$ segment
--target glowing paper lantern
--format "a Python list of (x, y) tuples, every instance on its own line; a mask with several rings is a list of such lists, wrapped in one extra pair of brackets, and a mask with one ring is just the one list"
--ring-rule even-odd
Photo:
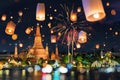
[(23, 47), (23, 44), (21, 43), (19, 43), (19, 47)]
[(119, 33), (117, 32), (113, 33), (117, 36)]
[(15, 29), (16, 25), (13, 21), (10, 21), (9, 23), (8, 21), (5, 31), (6, 34), (10, 35), (14, 34)]
[(96, 49), (99, 49), (100, 47), (100, 45), (98, 44), (96, 44)]
[(77, 43), (76, 46), (78, 48), (82, 47), (81, 46), (80, 43)]
[(72, 11), (70, 15), (70, 20), (74, 22), (77, 21), (77, 14)]
[(116, 15), (116, 10), (112, 9), (111, 11), (111, 15)]
[(100, 0), (82, 0), (82, 2), (85, 14), (87, 21), (94, 22), (94, 21), (98, 21), (102, 19), (106, 16), (102, 3), (102, 1)]
[(81, 7), (78, 7), (77, 10), (77, 12), (81, 12)]
[(26, 34), (30, 34), (32, 30), (31, 26), (30, 28), (29, 26), (25, 31)]
[(6, 21), (6, 17), (7, 18), (6, 14), (3, 14), (1, 18), (2, 21)]
[(53, 20), (53, 16), (50, 16), (49, 19), (52, 20)]
[(108, 2), (107, 1), (106, 6), (110, 6), (110, 3)]
[(40, 21), (44, 21), (45, 19), (45, 7), (44, 3), (39, 3), (37, 4), (36, 13), (36, 20)]
[(78, 35), (78, 42), (81, 43), (86, 43), (87, 41), (87, 33), (84, 31), (80, 31)]
[(12, 37), (13, 40), (17, 40), (18, 36), (17, 34), (13, 34)]
[(56, 43), (56, 36), (55, 35), (51, 35), (51, 43)]
[(19, 11), (18, 14), (21, 18), (23, 14), (23, 12), (21, 11)]

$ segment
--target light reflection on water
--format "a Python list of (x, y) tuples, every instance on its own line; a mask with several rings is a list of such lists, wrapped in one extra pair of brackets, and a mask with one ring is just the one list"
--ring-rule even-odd
[(112, 73), (106, 73), (100, 72), (97, 70), (90, 70), (90, 72), (81, 73), (77, 71), (70, 71), (69, 73), (63, 74), (62, 74), (57, 71), (54, 71), (53, 73), (49, 74), (40, 72), (42, 71), (37, 71), (36, 73), (36, 71), (29, 73), (25, 71), (21, 70), (0, 70), (0, 80), (120, 80), (120, 73), (116, 72)]

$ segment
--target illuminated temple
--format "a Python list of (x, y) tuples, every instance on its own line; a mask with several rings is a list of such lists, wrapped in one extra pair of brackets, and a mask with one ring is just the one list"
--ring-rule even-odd
[[(42, 44), (42, 40), (40, 32), (40, 27), (38, 26), (37, 25), (36, 32), (34, 40), (34, 43), (32, 47), (31, 49), (30, 47), (30, 49), (27, 56), (30, 58), (31, 58), (32, 61), (36, 61), (40, 59), (40, 58), (47, 59), (48, 59), (48, 57), (49, 53), (47, 47), (45, 50)], [(48, 46), (49, 45), (45, 46), (48, 47)]]

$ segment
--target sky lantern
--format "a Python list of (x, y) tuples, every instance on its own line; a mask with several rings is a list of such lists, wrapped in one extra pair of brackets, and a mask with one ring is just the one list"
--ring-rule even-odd
[(70, 18), (71, 21), (73, 22), (77, 21), (77, 14), (75, 12), (71, 11)]
[(19, 43), (19, 47), (23, 47), (23, 43)]
[(81, 43), (86, 43), (87, 41), (87, 33), (84, 31), (80, 31), (78, 35), (78, 42)]
[(106, 6), (110, 6), (110, 3), (108, 2), (107, 1)]
[(76, 43), (76, 48), (80, 48), (81, 47), (80, 43)]
[(13, 21), (10, 21), (9, 23), (8, 21), (5, 31), (6, 34), (10, 35), (14, 34), (15, 29), (16, 25)]
[(40, 21), (44, 21), (45, 19), (45, 7), (44, 3), (39, 3), (37, 4), (36, 13), (36, 20)]
[(101, 48), (100, 47), (99, 43), (98, 45), (97, 43), (95, 47), (97, 48), (95, 49), (97, 49)]
[(12, 37), (13, 40), (17, 40), (18, 36), (17, 34), (13, 34)]
[(19, 11), (18, 14), (21, 18), (23, 14), (23, 12), (21, 11)]
[(50, 16), (49, 19), (52, 20), (53, 20), (53, 16)]
[(106, 15), (104, 10), (103, 5), (101, 0), (82, 0), (84, 10), (86, 19), (87, 21), (92, 22), (98, 21), (103, 19), (103, 17), (104, 19)]
[(55, 35), (51, 35), (51, 43), (56, 43), (56, 39), (57, 40)]
[(114, 34), (117, 36), (119, 33), (116, 31)]
[(29, 26), (25, 31), (26, 34), (30, 34), (32, 30), (31, 26), (30, 28)]
[(81, 7), (78, 7), (77, 10), (77, 12), (81, 12)]
[(112, 16), (116, 15), (116, 10), (114, 9), (111, 10), (111, 15), (114, 15)]
[(2, 21), (6, 21), (7, 15), (5, 14), (3, 14), (1, 18)]

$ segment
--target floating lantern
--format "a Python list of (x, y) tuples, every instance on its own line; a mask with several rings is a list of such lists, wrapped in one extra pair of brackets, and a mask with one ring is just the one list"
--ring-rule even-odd
[(18, 36), (17, 34), (13, 34), (12, 37), (13, 40), (17, 40)]
[(51, 23), (49, 21), (48, 26), (50, 29), (51, 27)]
[(52, 20), (53, 20), (53, 16), (50, 16), (49, 19)]
[(116, 10), (112, 9), (111, 11), (111, 15), (116, 15)]
[(80, 31), (78, 35), (78, 42), (81, 43), (86, 43), (87, 41), (87, 33), (84, 31)]
[(117, 32), (113, 33), (117, 36), (119, 33)]
[(81, 12), (81, 7), (78, 7), (77, 10), (77, 12)]
[(52, 31), (51, 29), (51, 34), (54, 33), (53, 29)]
[(76, 47), (79, 48), (81, 47), (80, 43), (76, 43)]
[(112, 30), (112, 28), (109, 28), (109, 30)]
[(40, 21), (44, 21), (45, 19), (45, 7), (44, 3), (39, 3), (37, 4), (36, 13), (36, 20)]
[(18, 14), (21, 18), (23, 14), (23, 12), (21, 11), (19, 11)]
[(19, 43), (19, 47), (23, 47), (23, 44), (21, 43)]
[(6, 14), (3, 14), (1, 18), (2, 21), (6, 21), (6, 17), (7, 18)]
[(54, 12), (57, 12), (57, 9), (54, 9)]
[(70, 20), (73, 22), (77, 21), (77, 14), (72, 11), (70, 15)]
[(29, 26), (25, 31), (26, 34), (30, 34), (32, 30), (31, 26), (30, 28)]
[(82, 0), (84, 10), (87, 21), (94, 22), (94, 21), (98, 21), (102, 19), (106, 16), (102, 3), (102, 1), (100, 0)]
[(107, 1), (106, 6), (110, 6), (110, 3), (108, 2)]
[(56, 36), (55, 35), (51, 35), (51, 43), (56, 43)]
[(61, 36), (61, 32), (58, 32), (58, 36)]
[(100, 45), (98, 44), (96, 44), (96, 49), (99, 49), (100, 47)]
[(5, 31), (6, 34), (10, 35), (14, 34), (15, 29), (16, 25), (13, 21), (10, 21), (9, 23), (8, 21)]

